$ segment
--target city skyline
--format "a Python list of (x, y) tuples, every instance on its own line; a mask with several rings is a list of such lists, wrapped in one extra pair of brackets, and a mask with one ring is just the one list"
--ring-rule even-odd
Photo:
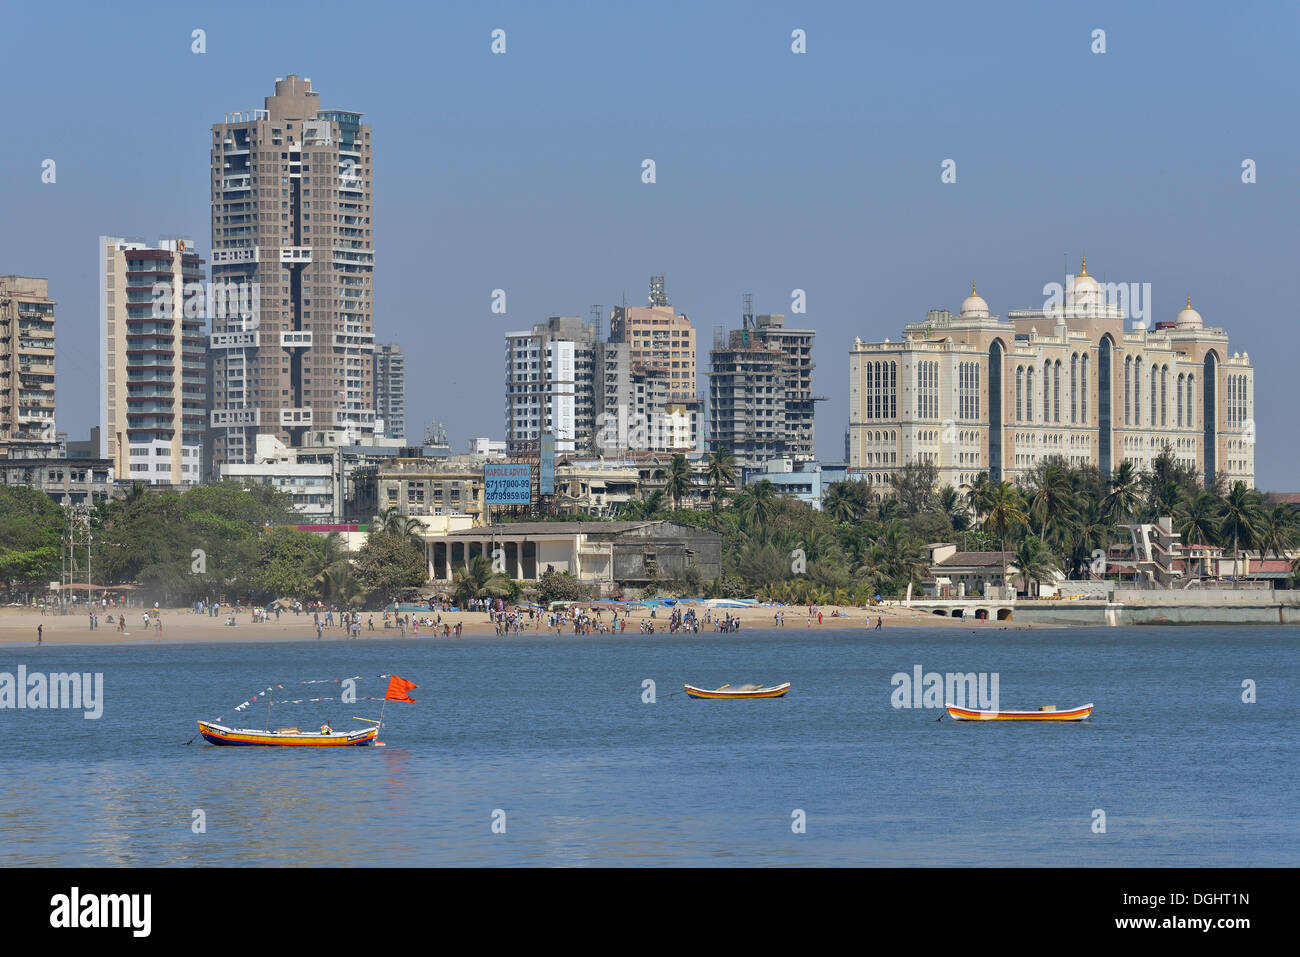
[[(587, 315), (593, 303), (640, 305), (647, 273), (667, 274), (673, 301), (703, 333), (738, 324), (743, 293), (753, 292), (757, 311), (786, 314), (788, 324), (817, 330), (815, 391), (830, 397), (818, 411), (818, 457), (838, 460), (848, 419), (848, 351), (855, 337), (877, 342), (933, 308), (957, 310), (953, 295), (975, 277), (995, 314), (1042, 306), (1042, 278), (1077, 270), (1080, 255), (1107, 266), (1098, 280), (1151, 283), (1150, 322), (1173, 321), (1188, 297), (1252, 355), (1257, 374), (1258, 487), (1288, 489), (1298, 483), (1285, 449), (1300, 439), (1300, 426), (1287, 415), (1287, 367), (1298, 358), (1296, 341), (1279, 332), (1277, 312), (1298, 293), (1288, 238), (1298, 202), (1288, 186), (1296, 133), (1263, 117), (1282, 115), (1284, 36), (1296, 13), (1279, 5), (1224, 24), (1208, 7), (1189, 7), (1178, 21), (1105, 4), (1085, 16), (1024, 9), (1013, 24), (993, 25), (958, 7), (924, 24), (905, 15), (887, 38), (854, 10), (795, 12), (760, 4), (750, 17), (691, 20), (670, 4), (650, 27), (608, 10), (556, 27), (539, 12), (510, 6), (488, 18), (467, 12), (414, 13), (407, 37), (385, 36), (344, 69), (333, 58), (344, 42), (278, 11), (266, 11), (269, 23), (304, 29), (312, 62), (285, 63), (271, 40), (234, 34), (235, 15), (169, 13), (132, 36), (91, 7), (70, 43), (86, 54), (54, 76), (23, 47), (0, 40), (22, 78), (0, 100), (27, 132), (24, 152), (7, 160), (7, 209), (26, 228), (0, 236), (0, 272), (47, 278), (59, 309), (57, 428), (79, 438), (97, 421), (96, 270), (89, 254), (100, 235), (205, 234), (210, 125), (228, 110), (255, 107), (275, 76), (311, 76), (332, 107), (361, 112), (377, 132), (375, 334), (402, 346), (409, 366), (408, 431), (419, 432), (431, 418), (449, 422), (453, 446), (500, 431), (499, 346), (505, 333), (559, 315)], [(110, 61), (95, 45), (104, 36), (120, 38), (150, 69), (190, 80), (160, 89), (148, 115), (151, 137), (108, 153), (95, 147), (114, 98), (85, 79)], [(665, 68), (661, 85), (614, 78), (598, 90), (581, 78), (630, 54), (653, 52)], [(1068, 76), (1044, 76), (1029, 88), (1022, 76), (1063, 56), (1079, 60)], [(856, 93), (888, 82), (891, 69), (910, 79), (889, 102)], [(1186, 72), (1181, 54), (1212, 39), (1218, 54)], [(81, 97), (88, 130), (49, 123), (70, 110)], [(506, 29), (507, 53), (492, 54), (490, 32)], [(790, 34), (807, 30), (807, 54), (792, 53)], [(15, 18), (37, 30), (45, 14), (23, 10)], [(1107, 30), (1107, 52), (1090, 50), (1095, 28)], [(506, 315), (491, 312), (496, 288), (507, 293)], [(205, 29), (206, 53), (191, 53), (195, 28)], [(442, 63), (418, 55), (421, 42), (438, 46)], [(44, 159), (56, 162), (57, 180), (41, 183)], [(951, 66), (916, 72), (922, 56)], [(1245, 161), (1258, 166), (1258, 182), (1243, 182)], [(655, 160), (655, 183), (643, 182), (645, 158)], [(791, 308), (795, 289), (805, 293), (806, 313)], [(941, 182), (945, 160), (955, 163), (955, 182)], [(554, 62), (582, 52), (583, 66)]]

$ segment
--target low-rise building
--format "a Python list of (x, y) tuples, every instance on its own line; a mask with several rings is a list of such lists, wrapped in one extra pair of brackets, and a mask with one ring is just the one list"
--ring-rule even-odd
[(454, 572), (476, 557), (497, 558), (509, 576), (520, 581), (536, 581), (549, 570), (568, 572), (606, 594), (624, 587), (641, 587), (655, 582), (679, 580), (693, 574), (704, 582), (721, 576), (721, 534), (665, 521), (637, 521), (633, 522), (507, 523), (455, 531), (428, 540), (431, 579), (452, 582)]
[(0, 458), (0, 484), (14, 486), (27, 486), (41, 489), (59, 506), (105, 503), (114, 493), (114, 481), (113, 460), (108, 458)]

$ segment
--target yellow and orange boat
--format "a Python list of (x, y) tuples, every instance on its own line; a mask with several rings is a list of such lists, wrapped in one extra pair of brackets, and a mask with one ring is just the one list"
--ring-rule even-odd
[(295, 727), (270, 730), (237, 729), (199, 720), (199, 731), (207, 742), (217, 745), (250, 746), (314, 746), (318, 747), (367, 746), (375, 744), (380, 727), (378, 723), (355, 731), (334, 731), (328, 724), (322, 725), (320, 731), (303, 731)]
[(1090, 703), (1073, 709), (1061, 711), (1052, 706), (1045, 706), (1036, 711), (998, 710), (977, 710), (961, 707), (948, 703), (946, 707), (948, 714), (958, 721), (1082, 721), (1090, 718), (1094, 705)]
[(684, 685), (686, 694), (692, 698), (705, 699), (737, 699), (760, 698), (778, 698), (783, 696), (790, 690), (790, 682), (774, 686), (745, 685), (734, 689), (730, 684), (726, 684), (716, 689), (703, 689), (688, 684)]

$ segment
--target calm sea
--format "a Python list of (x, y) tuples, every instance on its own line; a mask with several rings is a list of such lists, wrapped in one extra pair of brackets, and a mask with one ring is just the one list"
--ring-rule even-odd
[[(0, 711), (0, 865), (193, 865), (1300, 865), (1295, 703), (1300, 697), (1299, 630), (1261, 627), (1027, 630), (924, 628), (813, 632), (792, 627), (730, 635), (337, 640), (242, 644), (3, 647), (0, 671), (103, 672), (105, 705), (99, 721), (71, 711)], [(387, 671), (418, 682), (417, 704), (388, 704), (383, 748), (320, 750), (214, 747), (195, 739), (197, 717), (262, 727), (265, 711), (255, 707), (237, 717), (232, 707), (275, 681), (298, 697), (338, 693), (299, 680), (362, 676), (361, 695), (382, 695)], [(892, 707), (892, 675), (924, 671), (997, 673), (1002, 708), (1096, 704), (1093, 721), (1082, 724), (956, 724), (936, 710)], [(352, 727), (351, 715), (377, 715), (378, 702), (276, 706), (271, 725)], [(794, 683), (786, 699), (709, 702), (670, 694), (687, 682), (712, 687), (753, 681)], [(655, 681), (656, 703), (643, 703), (645, 679)], [(1242, 703), (1246, 680), (1254, 681), (1257, 704)]]

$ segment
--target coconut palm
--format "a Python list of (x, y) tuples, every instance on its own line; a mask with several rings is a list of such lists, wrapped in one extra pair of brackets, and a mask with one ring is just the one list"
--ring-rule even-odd
[(681, 508), (681, 500), (691, 494), (693, 473), (684, 454), (675, 454), (672, 459), (666, 477), (664, 488), (665, 493), (672, 498), (675, 510)]
[(1243, 482), (1238, 481), (1233, 483), (1222, 504), (1222, 519), (1221, 536), (1224, 541), (1231, 535), (1234, 559), (1238, 554), (1239, 546), (1252, 547), (1255, 536), (1255, 524), (1261, 512), (1257, 493), (1247, 488)]
[(1219, 500), (1211, 493), (1202, 491), (1189, 501), (1185, 503), (1175, 518), (1181, 539), (1186, 545), (1215, 546), (1219, 543), (1220, 513)]
[(1004, 583), (1007, 577), (1006, 560), (1006, 541), (1015, 531), (1028, 526), (1028, 519), (1020, 491), (1009, 483), (1004, 481), (991, 489), (987, 495), (986, 516), (984, 522), (985, 531), (1000, 538), (1003, 561), (1003, 570), (1002, 579)]
[(938, 503), (939, 509), (946, 515), (954, 531), (965, 531), (971, 523), (969, 511), (960, 492), (954, 489), (950, 484), (942, 488), (939, 494)]
[(1122, 524), (1128, 522), (1141, 506), (1140, 479), (1132, 462), (1125, 460), (1118, 467), (1110, 483), (1110, 490), (1102, 504), (1103, 513), (1111, 524)]
[(736, 466), (734, 454), (724, 446), (719, 446), (716, 450), (706, 456), (705, 476), (708, 482), (713, 486), (715, 498), (720, 497), (723, 486), (732, 487), (736, 481)]
[(1262, 558), (1270, 554), (1279, 558), (1296, 543), (1296, 529), (1293, 511), (1289, 505), (1277, 503), (1268, 508), (1261, 508), (1259, 516), (1255, 524), (1256, 543)]
[(967, 494), (967, 500), (974, 514), (974, 524), (979, 525), (982, 521), (982, 516), (986, 513), (992, 486), (987, 472), (980, 472), (972, 483)]
[(1039, 525), (1039, 540), (1045, 542), (1049, 529), (1053, 532), (1053, 541), (1060, 540), (1062, 529), (1069, 526), (1075, 512), (1075, 496), (1074, 489), (1067, 471), (1058, 464), (1046, 464), (1034, 482), (1029, 501), (1029, 513)]
[(1031, 581), (1038, 585), (1046, 578), (1056, 573), (1058, 569), (1050, 553), (1042, 541), (1031, 536), (1027, 536), (1020, 543), (1016, 551), (1015, 562), (1024, 586), (1024, 593), (1028, 597), (1030, 593), (1029, 585)]
[(858, 505), (852, 486), (847, 482), (837, 482), (830, 486), (823, 506), (828, 515), (836, 522), (852, 522), (857, 520), (859, 513)]

